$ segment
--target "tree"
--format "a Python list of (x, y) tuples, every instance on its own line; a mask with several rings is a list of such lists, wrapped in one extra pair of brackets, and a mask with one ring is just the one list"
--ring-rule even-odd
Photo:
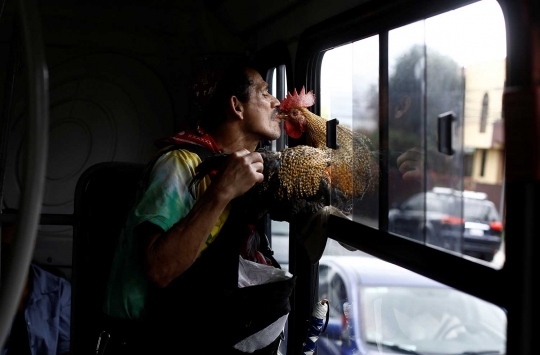
[(464, 86), (462, 70), (454, 60), (428, 47), (426, 52), (424, 46), (416, 45), (398, 59), (389, 79), (389, 98), (390, 148), (398, 150), (407, 149), (413, 146), (419, 146), (424, 139), (429, 149), (437, 147), (437, 120), (439, 114), (452, 110), (458, 117), (458, 126), (462, 122)]

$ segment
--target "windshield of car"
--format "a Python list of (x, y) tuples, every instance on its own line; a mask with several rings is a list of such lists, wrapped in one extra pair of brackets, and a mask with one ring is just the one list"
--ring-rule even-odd
[(489, 201), (476, 201), (472, 199), (464, 199), (464, 219), (471, 221), (477, 220), (482, 221), (490, 221), (499, 220), (497, 213), (495, 210), (494, 206), (491, 205)]
[(361, 315), (360, 325), (365, 343), (377, 348), (377, 344), (392, 344), (398, 347), (420, 353), (441, 354), (457, 354), (469, 352), (478, 352), (497, 349), (504, 353), (506, 345), (506, 316), (503, 310), (496, 306), (456, 290), (447, 288), (423, 287), (364, 287), (360, 295), (361, 299), (359, 311)]
[(499, 221), (500, 218), (492, 201), (478, 200), (471, 198), (461, 198), (454, 196), (428, 192), (415, 195), (403, 204), (402, 209), (412, 211), (428, 211), (432, 213), (442, 213), (454, 216), (462, 216), (462, 203), (463, 205), (463, 218), (468, 221)]
[(458, 206), (455, 202), (456, 199), (452, 196), (443, 195), (439, 195), (432, 193), (421, 193), (412, 197), (408, 200), (402, 205), (402, 209), (406, 210), (415, 211), (422, 211), (426, 210), (432, 212), (449, 213), (449, 210), (456, 213), (454, 205)]

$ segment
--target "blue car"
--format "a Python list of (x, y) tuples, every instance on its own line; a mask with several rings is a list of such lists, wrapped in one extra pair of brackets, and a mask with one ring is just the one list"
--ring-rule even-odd
[(370, 256), (325, 256), (321, 258), (319, 266), (319, 299), (328, 299), (330, 306), (329, 322), (326, 330), (321, 335), (316, 344), (316, 355), (381, 354), (423, 354), (427, 355), (460, 354), (504, 354), (506, 350), (506, 332), (507, 320), (505, 311), (499, 307), (446, 286), (405, 269)]

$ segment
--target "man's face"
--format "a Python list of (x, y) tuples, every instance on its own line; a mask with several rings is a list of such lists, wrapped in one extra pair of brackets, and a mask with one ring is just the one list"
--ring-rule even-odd
[(280, 122), (281, 120), (278, 116), (278, 109), (280, 102), (268, 92), (268, 84), (262, 78), (258, 72), (252, 69), (248, 69), (247, 72), (249, 78), (254, 81), (250, 88), (250, 96), (249, 101), (243, 104), (245, 109), (244, 114), (245, 123), (250, 131), (260, 137), (260, 140), (274, 140), (280, 137), (281, 133)]

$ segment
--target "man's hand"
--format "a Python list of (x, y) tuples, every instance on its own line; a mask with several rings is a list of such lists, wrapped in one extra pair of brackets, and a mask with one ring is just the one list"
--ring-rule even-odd
[(256, 184), (263, 181), (263, 159), (259, 153), (241, 149), (227, 158), (206, 190), (199, 198), (187, 216), (174, 225), (166, 232), (149, 222), (141, 224), (136, 228), (135, 232), (144, 242), (143, 252), (145, 253), (146, 271), (149, 279), (159, 287), (166, 287), (170, 282), (188, 269), (195, 261), (201, 249), (217, 220), (231, 200), (243, 194)]
[(418, 148), (411, 148), (397, 158), (397, 165), (402, 176), (403, 180), (408, 181), (414, 180), (419, 181), (423, 181), (424, 173), (424, 153)]
[(245, 148), (231, 154), (226, 160), (214, 179), (213, 178), (211, 186), (214, 193), (221, 194), (230, 200), (242, 195), (254, 186), (255, 184), (263, 181), (264, 177), (262, 173), (264, 168), (262, 156), (256, 152), (251, 152)]

